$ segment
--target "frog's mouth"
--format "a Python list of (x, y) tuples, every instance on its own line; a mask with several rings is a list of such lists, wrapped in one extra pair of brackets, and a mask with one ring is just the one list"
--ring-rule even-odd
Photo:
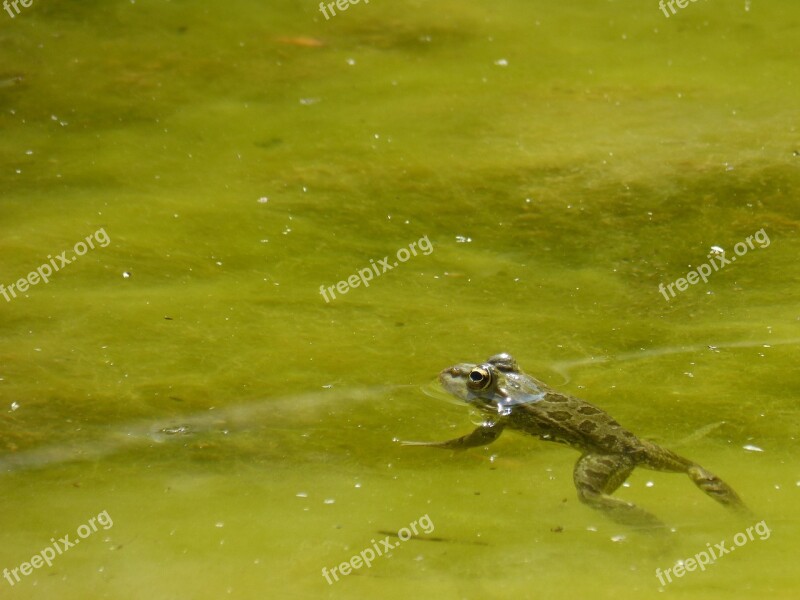
[(437, 378), (419, 387), (423, 394), (437, 400), (447, 401), (449, 403), (463, 406), (463, 400), (453, 395), (442, 387)]

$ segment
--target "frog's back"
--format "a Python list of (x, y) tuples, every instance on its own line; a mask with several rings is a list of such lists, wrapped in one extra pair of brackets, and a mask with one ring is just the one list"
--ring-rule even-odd
[(544, 397), (536, 402), (520, 406), (509, 417), (509, 426), (546, 440), (564, 443), (584, 453), (621, 454), (631, 455), (643, 451), (643, 445), (633, 433), (624, 428), (605, 411), (583, 400), (548, 389)]

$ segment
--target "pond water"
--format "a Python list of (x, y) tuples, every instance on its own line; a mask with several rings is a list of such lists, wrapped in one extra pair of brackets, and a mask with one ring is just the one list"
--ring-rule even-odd
[[(0, 11), (0, 443), (3, 596), (11, 598), (407, 598), (655, 598), (795, 598), (800, 580), (794, 561), (799, 548), (798, 392), (800, 171), (798, 37), (800, 6), (787, 0), (679, 2), (498, 0), (492, 3), (364, 2), (321, 8), (314, 1), (36, 1)], [(617, 495), (657, 514), (672, 530), (660, 536), (615, 524), (578, 502), (572, 480), (575, 451), (509, 431), (491, 446), (460, 453), (398, 445), (397, 440), (445, 440), (473, 430), (470, 410), (433, 390), (440, 369), (505, 351), (547, 384), (605, 408), (631, 430), (697, 461), (731, 483), (755, 514), (739, 519), (705, 497), (682, 475), (636, 470)], [(668, 582), (656, 575), (723, 542), (736, 550)], [(380, 556), (345, 575), (339, 565), (370, 549)]]

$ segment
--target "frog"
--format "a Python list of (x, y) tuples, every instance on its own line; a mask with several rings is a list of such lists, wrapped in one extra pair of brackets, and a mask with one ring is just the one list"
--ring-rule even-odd
[(506, 352), (492, 356), (482, 364), (460, 363), (442, 370), (438, 378), (443, 389), (478, 410), (483, 420), (473, 432), (444, 442), (402, 441), (403, 446), (425, 446), (444, 449), (459, 450), (488, 445), (497, 440), (505, 429), (516, 430), (548, 442), (564, 444), (582, 453), (574, 466), (573, 479), (580, 502), (604, 514), (613, 521), (626, 526), (653, 529), (665, 528), (664, 523), (648, 511), (632, 503), (612, 495), (628, 478), (636, 467), (659, 471), (685, 473), (698, 488), (722, 505), (740, 513), (749, 514), (749, 510), (735, 491), (720, 478), (700, 465), (652, 442), (640, 438), (617, 422), (610, 414), (595, 405), (570, 395), (558, 392), (520, 369), (515, 358)]

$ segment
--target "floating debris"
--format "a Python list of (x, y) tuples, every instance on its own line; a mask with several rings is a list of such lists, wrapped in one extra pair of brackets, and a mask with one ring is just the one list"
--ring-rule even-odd
[(187, 435), (192, 433), (190, 426), (184, 425), (179, 425), (181, 426), (166, 427), (159, 430), (161, 434), (162, 433), (168, 435)]
[(761, 448), (757, 446), (749, 444), (743, 446), (743, 449), (747, 451), (756, 452), (763, 452), (765, 451)]

